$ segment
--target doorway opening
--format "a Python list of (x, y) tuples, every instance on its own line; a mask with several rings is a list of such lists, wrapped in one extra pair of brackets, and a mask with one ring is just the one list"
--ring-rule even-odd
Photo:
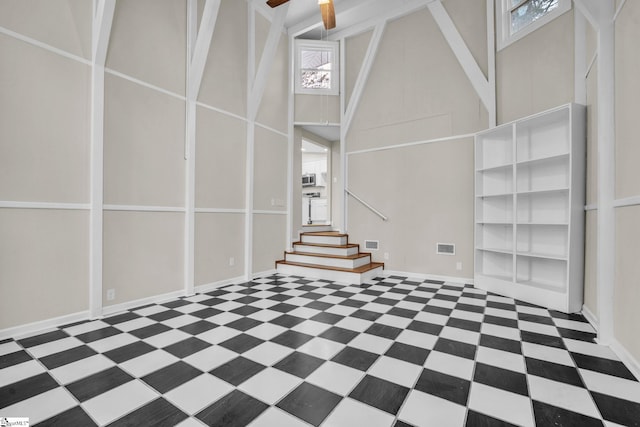
[(331, 223), (330, 213), (331, 187), (331, 164), (330, 160), (331, 152), (330, 148), (310, 141), (303, 138), (301, 149), (301, 166), (302, 180), (301, 184), (302, 206), (302, 225), (327, 225)]

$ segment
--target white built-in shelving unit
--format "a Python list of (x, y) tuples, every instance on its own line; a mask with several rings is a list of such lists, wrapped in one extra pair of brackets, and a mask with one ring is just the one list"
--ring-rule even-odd
[(475, 286), (493, 292), (565, 312), (576, 312), (582, 310), (583, 292), (585, 173), (585, 106), (569, 104), (476, 134), (475, 142)]

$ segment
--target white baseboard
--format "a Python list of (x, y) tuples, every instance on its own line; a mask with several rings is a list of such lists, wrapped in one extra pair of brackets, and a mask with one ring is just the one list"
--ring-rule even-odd
[(583, 305), (582, 309), (582, 313), (585, 318), (591, 325), (594, 329), (597, 332), (599, 328), (599, 322), (597, 318), (586, 305)]
[(615, 339), (611, 341), (610, 347), (614, 352), (620, 359), (624, 364), (632, 373), (639, 382), (640, 380), (640, 362), (632, 355), (628, 351), (620, 342)]
[(59, 327), (65, 325), (78, 322), (89, 319), (89, 311), (80, 312), (71, 314), (35, 322), (8, 328), (0, 330), (0, 340), (11, 338), (22, 338), (40, 332)]
[(126, 302), (119, 304), (103, 307), (103, 316), (108, 316), (142, 306), (152, 304), (158, 304), (181, 297), (186, 295), (185, 291), (182, 288), (181, 290), (159, 295)]
[(224, 286), (235, 283), (246, 282), (245, 276), (239, 276), (239, 277), (228, 279), (222, 280), (217, 282), (213, 282), (208, 284), (200, 285), (195, 287), (195, 293), (204, 293), (209, 292)]
[(392, 275), (425, 280), (436, 280), (446, 282), (458, 283), (463, 284), (473, 284), (474, 282), (473, 278), (463, 278), (447, 276), (428, 274), (408, 272), (397, 271), (387, 270), (385, 268), (384, 273), (385, 276), (392, 276)]
[(272, 269), (265, 271), (256, 273), (252, 273), (251, 278), (251, 279), (258, 278), (275, 274), (277, 272), (276, 269)]

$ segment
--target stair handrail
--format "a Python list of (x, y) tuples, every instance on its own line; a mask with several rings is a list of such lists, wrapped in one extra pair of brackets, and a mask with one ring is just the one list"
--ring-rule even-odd
[(388, 221), (388, 217), (381, 213), (381, 212), (365, 201), (360, 197), (353, 193), (350, 189), (346, 188), (345, 187), (345, 192), (350, 195), (356, 200), (366, 207), (378, 216), (384, 221)]

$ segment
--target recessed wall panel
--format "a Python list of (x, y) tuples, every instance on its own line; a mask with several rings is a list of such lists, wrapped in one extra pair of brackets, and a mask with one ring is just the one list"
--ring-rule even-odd
[(2, 100), (0, 104), (0, 200), (78, 203), (86, 203), (89, 199), (89, 124), (90, 67), (4, 35), (0, 35), (0, 92)]
[(104, 204), (168, 206), (184, 206), (185, 170), (184, 146), (185, 132), (185, 105), (184, 101), (112, 75), (106, 74), (105, 79), (104, 189)]
[(0, 299), (2, 306), (0, 313), (0, 330), (3, 329), (81, 312), (88, 310), (89, 274), (89, 215), (87, 211), (49, 210), (39, 209), (0, 209)]
[(254, 273), (259, 273), (275, 269), (275, 261), (282, 259), (286, 248), (286, 222), (287, 216), (278, 214), (255, 214), (253, 218), (253, 265), (251, 271)]
[(272, 210), (285, 211), (287, 199), (286, 193), (287, 189), (287, 184), (288, 144), (287, 138), (281, 135), (256, 126), (254, 152), (254, 209), (259, 210)]
[[(178, 291), (184, 288), (184, 213), (160, 212), (107, 211), (104, 214), (103, 267), (103, 304), (107, 306)], [(106, 299), (108, 289), (114, 289), (116, 297), (112, 302)]]
[(195, 234), (195, 282), (196, 286), (209, 284), (242, 276), (244, 271), (245, 214), (225, 213), (196, 213)]

